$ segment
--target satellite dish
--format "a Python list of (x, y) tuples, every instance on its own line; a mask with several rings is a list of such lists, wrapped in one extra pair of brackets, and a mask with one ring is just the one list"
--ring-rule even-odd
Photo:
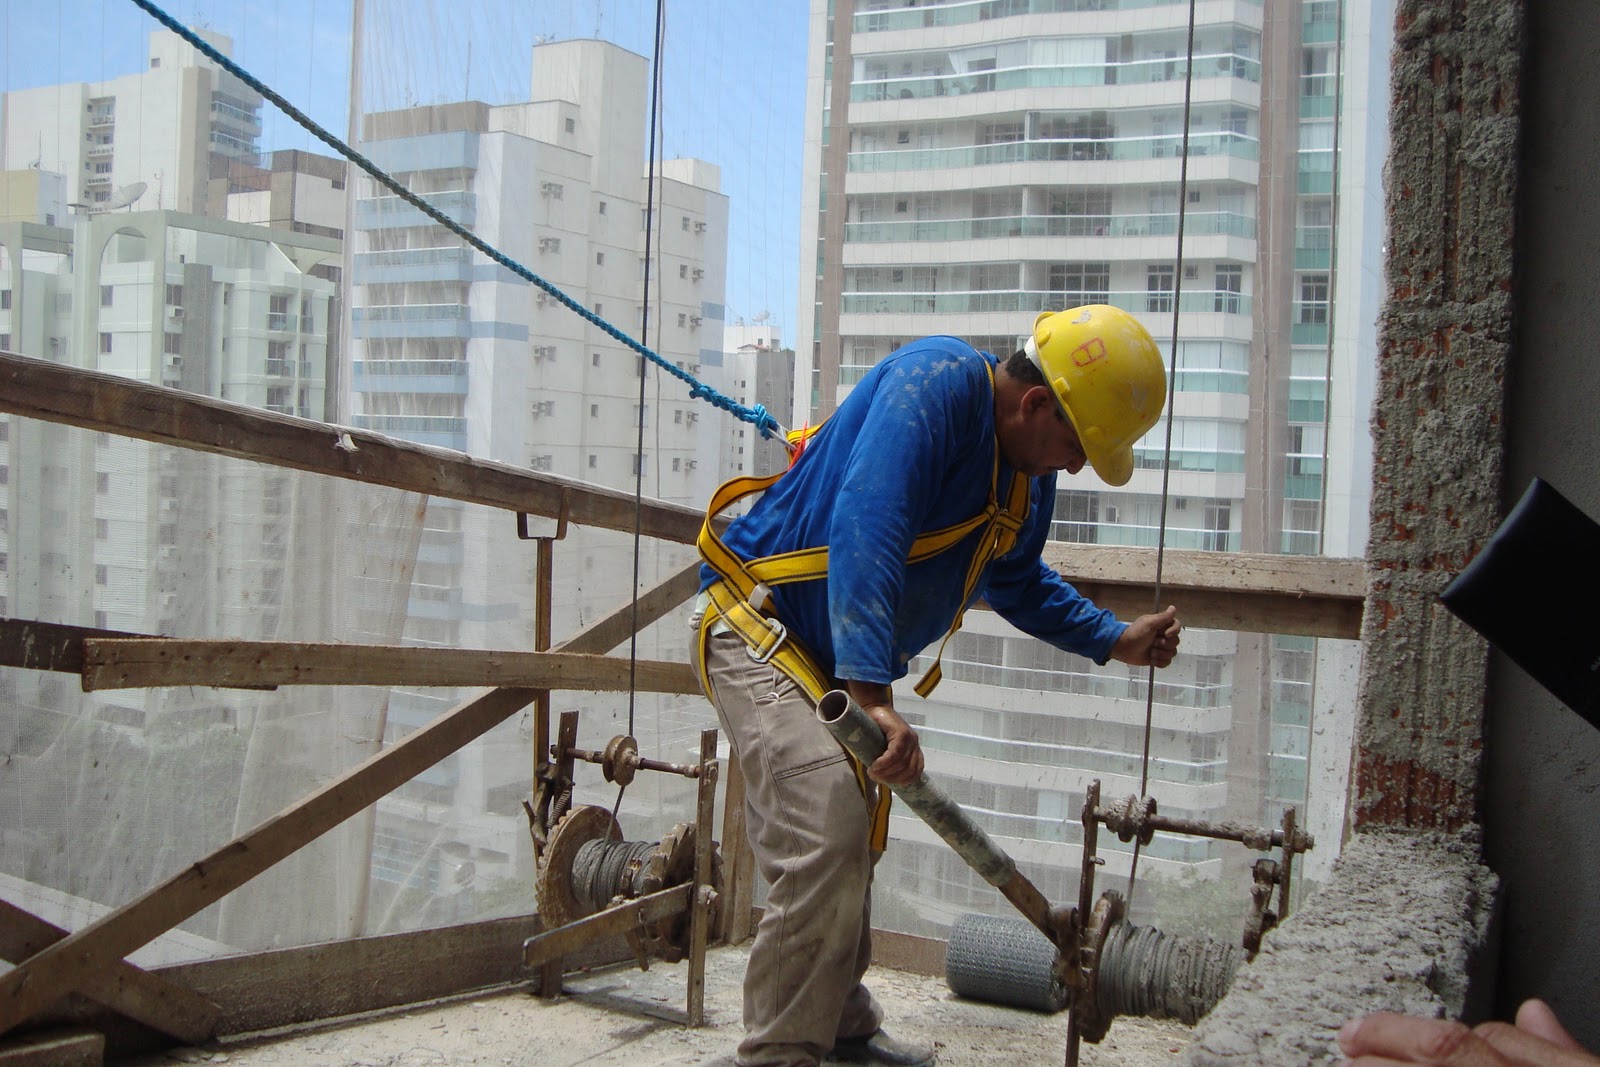
[(147, 183), (140, 181), (121, 187), (114, 192), (110, 199), (94, 207), (93, 213), (106, 212), (132, 206), (148, 189)]
[(771, 313), (767, 310), (763, 310), (754, 315), (752, 319), (753, 322), (758, 324), (766, 322), (770, 317)]

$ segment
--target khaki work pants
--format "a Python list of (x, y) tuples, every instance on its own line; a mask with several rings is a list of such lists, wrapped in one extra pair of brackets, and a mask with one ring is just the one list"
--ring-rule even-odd
[(738, 1062), (745, 1067), (812, 1067), (837, 1039), (871, 1034), (881, 1023), (881, 1009), (861, 980), (870, 961), (870, 889), (875, 859), (868, 849), (869, 807), (843, 749), (816, 719), (812, 702), (797, 684), (769, 664), (754, 661), (736, 634), (712, 634), (701, 651), (712, 691), (708, 693), (745, 775), (747, 833), (757, 866), (770, 887), (745, 976), (743, 1018), (745, 1036), (738, 1049)]

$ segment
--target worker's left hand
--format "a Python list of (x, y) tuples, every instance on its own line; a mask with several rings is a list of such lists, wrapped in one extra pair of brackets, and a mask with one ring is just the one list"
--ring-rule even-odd
[(1600, 1062), (1569, 1035), (1543, 1001), (1529, 1000), (1519, 1008), (1515, 1025), (1503, 1022), (1489, 1022), (1470, 1029), (1460, 1022), (1384, 1013), (1349, 1022), (1338, 1035), (1338, 1045), (1347, 1058), (1344, 1067), (1399, 1067), (1406, 1064), (1433, 1067), (1592, 1067)]
[(1169, 606), (1164, 611), (1139, 617), (1128, 626), (1111, 651), (1112, 658), (1130, 665), (1165, 667), (1171, 664), (1177, 653), (1181, 630), (1175, 606)]

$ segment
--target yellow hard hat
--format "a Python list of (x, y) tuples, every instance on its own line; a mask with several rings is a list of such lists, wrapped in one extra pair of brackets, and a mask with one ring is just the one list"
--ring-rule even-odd
[(1160, 353), (1149, 333), (1131, 314), (1110, 305), (1087, 305), (1056, 312), (1043, 312), (1036, 319), (1023, 351), (1043, 375), (1079, 436), (1088, 461), (1104, 482), (1117, 487), (1128, 483), (1133, 469), (1132, 446), (1158, 421), (1166, 397), (1166, 372)]

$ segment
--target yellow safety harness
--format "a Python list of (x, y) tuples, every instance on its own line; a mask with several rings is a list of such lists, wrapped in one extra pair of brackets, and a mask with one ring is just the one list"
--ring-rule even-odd
[[(772, 586), (825, 578), (828, 571), (828, 546), (808, 548), (747, 561), (739, 559), (724, 543), (713, 525), (717, 515), (740, 500), (771, 487), (784, 472), (768, 476), (733, 478), (718, 488), (711, 501), (697, 544), (702, 557), (720, 578), (706, 589), (708, 599), (699, 634), (702, 647), (719, 621), (744, 640), (752, 659), (770, 663), (800, 686), (815, 704), (832, 686), (812, 655), (768, 610)], [(907, 554), (907, 564), (923, 561), (954, 547), (975, 530), (983, 530), (965, 577), (961, 605), (943, 639), (933, 664), (914, 689), (919, 695), (927, 697), (943, 677), (939, 661), (947, 641), (957, 631), (986, 565), (1012, 549), (1029, 511), (1029, 478), (1014, 472), (1003, 507), (998, 501), (999, 449), (997, 440), (988, 503), (981, 512), (965, 521), (917, 536)], [(886, 848), (890, 791), (879, 789), (869, 839), (873, 851), (881, 852)], [(864, 796), (870, 791), (866, 770), (852, 755), (851, 762)], [(712, 692), (702, 667), (701, 685), (706, 693)], [(988, 370), (992, 390), (993, 367)]]

